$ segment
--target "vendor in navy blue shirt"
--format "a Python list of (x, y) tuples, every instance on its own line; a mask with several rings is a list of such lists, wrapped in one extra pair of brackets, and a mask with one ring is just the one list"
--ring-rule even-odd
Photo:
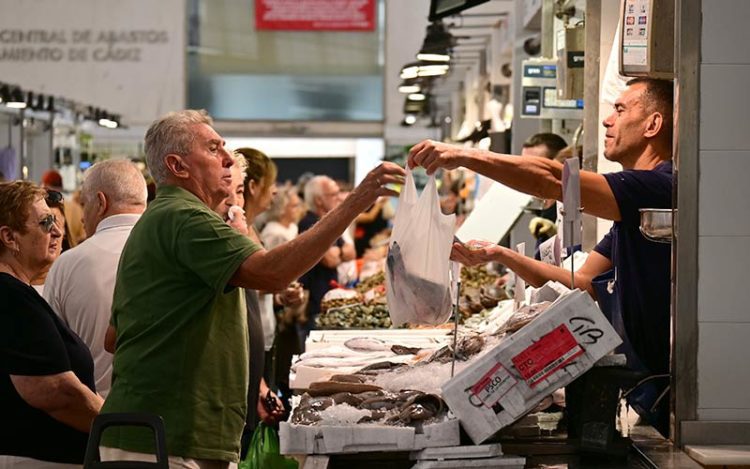
[[(628, 354), (629, 365), (650, 375), (669, 374), (670, 274), (670, 247), (644, 239), (638, 229), (640, 208), (672, 208), (672, 169), (673, 85), (671, 81), (637, 77), (627, 83), (627, 87), (615, 102), (613, 113), (602, 122), (605, 128), (604, 156), (609, 160), (621, 164), (624, 171), (604, 175), (586, 171), (580, 173), (582, 205), (585, 213), (614, 221), (612, 229), (596, 247), (575, 275), (575, 285), (596, 297), (594, 280), (611, 271), (611, 289), (617, 293), (614, 307), (619, 310), (626, 335), (624, 339), (633, 352)], [(411, 149), (408, 160), (410, 167), (423, 166), (430, 175), (440, 168), (452, 169), (461, 166), (489, 177), (512, 188), (541, 198), (562, 200), (562, 164), (542, 158), (503, 155), (476, 149), (468, 149), (429, 140), (420, 143)], [(481, 249), (469, 249), (458, 243), (454, 245), (452, 257), (466, 265), (495, 261), (503, 263), (530, 284), (537, 287), (549, 280), (570, 284), (570, 271), (531, 259), (512, 250), (488, 243)], [(664, 435), (668, 434), (668, 399), (661, 399), (658, 417), (642, 408), (635, 408)]]

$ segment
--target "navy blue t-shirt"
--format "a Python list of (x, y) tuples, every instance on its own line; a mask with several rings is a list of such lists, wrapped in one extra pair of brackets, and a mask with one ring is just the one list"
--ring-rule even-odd
[(596, 252), (610, 259), (616, 272), (615, 290), (620, 299), (625, 328), (633, 348), (644, 366), (653, 373), (665, 373), (669, 372), (671, 245), (647, 240), (640, 231), (640, 208), (672, 208), (672, 161), (660, 163), (654, 170), (628, 170), (604, 175), (616, 199), (622, 218), (616, 223), (595, 248)]
[(63, 323), (46, 302), (32, 287), (5, 273), (0, 273), (0, 370), (0, 454), (26, 457), (60, 463), (81, 464), (84, 457), (88, 434), (77, 430), (55, 419), (46, 413), (27, 404), (18, 393), (11, 381), (10, 375), (33, 376), (52, 375), (72, 371), (85, 386), (95, 393), (94, 366), (90, 351), (80, 338)]
[[(307, 330), (312, 330), (315, 324), (315, 320), (320, 311), (320, 304), (323, 297), (328, 291), (332, 289), (331, 282), (338, 280), (337, 268), (330, 268), (318, 263), (300, 278), (300, 282), (310, 293), (308, 307), (308, 322), (306, 326)], [(298, 223), (299, 233), (306, 231), (319, 221), (319, 217), (315, 213), (308, 211), (304, 218)], [(344, 243), (343, 239), (338, 238), (334, 245), (342, 247)]]

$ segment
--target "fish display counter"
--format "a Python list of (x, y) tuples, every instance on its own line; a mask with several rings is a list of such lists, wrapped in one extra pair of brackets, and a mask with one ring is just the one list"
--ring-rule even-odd
[(289, 454), (340, 454), (367, 451), (414, 451), (425, 448), (454, 446), (460, 443), (459, 424), (477, 444), (533, 411), (544, 398), (588, 370), (619, 343), (619, 338), (587, 295), (576, 290), (570, 291), (559, 285), (548, 285), (529, 293), (529, 304), (521, 307), (509, 300), (500, 301), (498, 305), (458, 327), (455, 338), (452, 328), (437, 328), (313, 331), (307, 341), (306, 351), (292, 363), (291, 384), (298, 394), (293, 399), (293, 408), (288, 421), (281, 424), (280, 432), (282, 452)]

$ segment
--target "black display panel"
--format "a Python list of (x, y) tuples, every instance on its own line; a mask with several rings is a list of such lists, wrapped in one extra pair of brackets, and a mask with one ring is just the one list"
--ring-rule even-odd
[(445, 17), (450, 16), (477, 5), (488, 2), (490, 0), (431, 0), (429, 16), (429, 21), (434, 21)]

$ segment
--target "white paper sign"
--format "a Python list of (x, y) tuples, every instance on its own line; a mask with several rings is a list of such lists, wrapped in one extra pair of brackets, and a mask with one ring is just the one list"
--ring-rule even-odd
[(554, 236), (545, 241), (539, 246), (540, 260), (545, 263), (552, 265), (559, 266), (561, 261), (561, 245), (559, 235), (554, 235)]
[(497, 243), (512, 228), (532, 197), (512, 189), (499, 183), (494, 182), (489, 190), (477, 203), (472, 211), (456, 233), (457, 237), (465, 242), (472, 240), (485, 240)]
[(0, 0), (0, 77), (2, 81), (21, 86), (26, 90), (61, 97), (103, 109), (108, 112), (121, 115), (125, 125), (146, 125), (164, 113), (185, 108), (185, 0), (75, 0)]
[[(526, 286), (525, 282), (521, 277), (516, 274), (516, 278), (514, 288), (514, 302), (517, 310), (524, 301), (525, 299), (525, 290)], [(521, 242), (516, 247), (516, 251), (520, 254), (525, 256), (525, 242)]]
[(562, 178), (563, 198), (564, 213), (563, 220), (564, 246), (568, 247), (582, 244), (582, 214), (580, 210), (581, 206), (580, 184), (579, 157), (565, 159)]

